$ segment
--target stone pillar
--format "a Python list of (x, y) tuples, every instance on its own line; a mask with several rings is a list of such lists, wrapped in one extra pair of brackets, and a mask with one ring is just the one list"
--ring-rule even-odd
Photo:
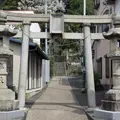
[(41, 77), (41, 90), (44, 86), (45, 80), (45, 61), (46, 60), (42, 59), (42, 66), (41, 71), (42, 69), (41, 74), (42, 72)]
[(96, 107), (95, 92), (94, 81), (93, 68), (92, 57), (92, 53), (91, 46), (92, 48), (91, 43), (91, 39), (90, 28), (90, 24), (84, 24), (84, 40), (85, 54), (85, 58), (86, 72), (87, 89), (88, 101), (88, 106), (92, 108), (95, 108)]
[[(8, 85), (7, 83), (12, 81), (12, 79), (10, 79), (8, 73), (9, 75), (9, 70), (12, 69), (10, 63), (11, 65), (10, 57), (13, 56), (13, 52), (9, 49), (9, 42), (8, 38), (13, 36), (16, 35), (16, 32), (12, 31), (3, 24), (4, 25), (0, 25), (0, 34), (2, 39), (2, 43), (3, 43), (0, 47), (0, 111), (12, 111), (18, 109), (18, 101), (15, 100), (15, 93), (10, 89), (8, 89)], [(10, 81), (7, 80), (9, 79)]]
[(26, 85), (26, 90), (28, 90), (28, 81), (29, 77), (28, 79), (28, 74), (27, 72), (27, 76)]
[[(116, 58), (120, 57), (120, 50), (117, 45), (117, 41), (120, 37), (120, 32), (119, 34), (120, 28), (119, 29), (120, 22), (120, 20), (118, 25), (118, 20), (116, 25), (115, 23), (115, 28), (113, 28), (109, 31), (107, 33), (103, 33), (103, 36), (107, 39), (112, 40), (109, 42), (114, 43), (115, 43), (111, 48), (110, 53), (107, 54), (107, 57), (111, 59), (112, 58), (114, 58), (113, 62), (112, 63), (113, 69), (114, 67), (112, 79), (113, 83), (112, 81), (113, 85), (113, 88), (107, 91), (105, 95), (104, 100), (102, 100), (102, 109), (110, 111), (120, 111), (120, 101), (119, 103), (120, 99), (120, 61), (116, 59), (115, 61), (115, 57)], [(114, 23), (116, 22), (115, 20)]]
[(42, 72), (43, 66), (42, 62), (43, 60), (41, 58), (40, 63), (40, 87), (42, 90), (42, 82), (43, 84), (42, 80), (43, 80), (42, 76), (44, 76), (42, 74), (43, 70)]
[(50, 82), (50, 60), (47, 60), (48, 62), (47, 61), (48, 65), (48, 82)]
[(48, 83), (50, 79), (50, 61), (49, 60), (45, 60), (45, 79), (46, 83)]
[(47, 81), (48, 77), (47, 71), (48, 72), (47, 60), (43, 61), (45, 62), (45, 81), (47, 84), (48, 79)]
[(32, 79), (31, 84), (31, 89), (35, 88), (34, 87), (34, 56), (32, 51), (31, 56), (31, 71), (32, 77), (31, 81)]
[(7, 75), (8, 77), (7, 68), (7, 64), (9, 56), (8, 54), (8, 56), (6, 55), (3, 56), (3, 54), (2, 56), (0, 52), (0, 111), (6, 111), (15, 110), (15, 106), (16, 108), (15, 103), (15, 93), (11, 90), (7, 88)]
[(34, 57), (34, 88), (36, 88), (36, 85), (37, 77), (36, 74), (37, 76), (36, 71), (36, 54)]
[[(112, 81), (113, 79), (113, 89), (111, 89), (106, 92), (104, 100), (102, 100), (102, 109), (110, 111), (120, 111), (120, 64), (119, 60), (114, 60), (112, 63), (113, 68), (114, 66)], [(110, 49), (110, 53), (107, 54), (107, 57), (112, 58), (116, 58), (120, 57), (120, 49), (118, 47), (118, 41), (117, 41), (120, 37), (120, 20), (119, 16), (120, 12), (120, 0), (115, 0), (115, 10), (116, 16), (113, 17), (114, 28), (110, 29), (110, 31), (106, 32), (108, 33), (104, 32), (103, 35), (106, 39), (109, 39), (111, 44)]]
[(120, 101), (119, 103), (120, 99), (120, 62), (117, 63), (119, 64), (115, 63), (114, 64), (114, 65), (117, 64), (113, 74), (113, 79), (112, 77), (113, 81), (113, 89), (108, 90), (105, 95), (104, 100), (102, 100), (102, 109), (110, 111), (120, 111)]
[(37, 87), (40, 87), (41, 83), (41, 74), (40, 71), (41, 73), (40, 69), (41, 67), (40, 60), (38, 60), (38, 78), (37, 83)]
[(5, 36), (3, 36), (3, 45), (4, 47), (9, 49), (9, 39), (8, 41), (9, 37)]
[(116, 14), (120, 14), (120, 0), (115, 0), (115, 12)]
[(29, 44), (30, 27), (30, 22), (23, 22), (23, 35), (22, 48), (21, 57), (20, 68), (19, 83), (19, 88), (18, 86), (19, 90), (18, 94), (19, 104), (19, 108), (24, 108), (25, 104), (25, 100), (26, 88), (27, 72), (28, 68), (28, 58)]
[(32, 59), (31, 53), (29, 53), (29, 89), (33, 88), (32, 87), (31, 84), (32, 86), (32, 72), (31, 65), (32, 67), (32, 62), (31, 57)]
[(114, 50), (118, 47), (118, 43), (117, 39), (114, 38), (114, 40), (111, 40), (110, 43), (110, 52)]

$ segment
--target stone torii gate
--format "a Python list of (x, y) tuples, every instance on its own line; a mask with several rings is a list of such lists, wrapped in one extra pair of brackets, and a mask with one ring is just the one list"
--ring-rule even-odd
[[(102, 33), (91, 33), (90, 30), (90, 26), (92, 23), (95, 24), (111, 24), (112, 22), (111, 16), (110, 15), (90, 16), (73, 15), (53, 14), (47, 15), (49, 14), (28, 14), (14, 13), (3, 11), (0, 13), (1, 16), (4, 16), (4, 20), (2, 18), (2, 22), (7, 20), (7, 22), (15, 22), (22, 23), (23, 25), (23, 32), (19, 32), (16, 36), (16, 37), (20, 37), (23, 36), (22, 51), (20, 68), (19, 87), (19, 91), (18, 95), (19, 101), (19, 108), (24, 108), (25, 104), (25, 96), (27, 75), (28, 57), (28, 52), (29, 38), (46, 38), (50, 39), (55, 37), (53, 36), (59, 36), (63, 38), (64, 39), (76, 39), (81, 40), (79, 39), (84, 39), (85, 53), (85, 57), (86, 57), (85, 61), (86, 65), (86, 71), (87, 85), (88, 103), (89, 107), (95, 108), (96, 106), (95, 94), (94, 83), (93, 68), (92, 59), (91, 40), (92, 39), (96, 40), (99, 39), (104, 39)], [(84, 26), (84, 33), (65, 33), (64, 30), (64, 23), (76, 23), (81, 24), (81, 22)], [(40, 32), (30, 32), (30, 24), (35, 22), (44, 23), (46, 23), (50, 22), (50, 33)]]

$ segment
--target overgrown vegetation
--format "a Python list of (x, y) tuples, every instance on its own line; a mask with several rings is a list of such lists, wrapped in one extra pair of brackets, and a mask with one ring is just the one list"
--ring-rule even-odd
[[(65, 14), (76, 15), (83, 15), (83, 0), (68, 0), (66, 4), (66, 10)], [(65, 45), (63, 46), (63, 50), (66, 49), (71, 49), (76, 52), (77, 51), (79, 50), (80, 46), (79, 42), (74, 42), (74, 40), (73, 40), (69, 41), (71, 40), (66, 40), (64, 42)], [(80, 24), (65, 24), (65, 31), (68, 32), (82, 32), (82, 25)], [(93, 0), (88, 0), (86, 1), (87, 5), (86, 14), (89, 15), (93, 14), (94, 7), (93, 6)], [(72, 41), (72, 45), (71, 42), (71, 41)]]
[[(85, 0), (68, 0), (67, 4), (66, 5), (66, 14), (77, 15), (83, 15), (83, 1)], [(94, 8), (93, 5), (93, 0), (86, 0), (87, 5), (85, 6), (87, 6), (86, 10), (86, 14), (88, 15), (92, 15), (93, 13)]]
[(1, 5), (1, 9), (6, 10), (17, 10), (18, 2), (21, 0), (6, 0), (2, 6)]
[(52, 56), (50, 59), (50, 76), (52, 79), (54, 72), (54, 58)]
[(94, 79), (95, 89), (98, 91), (103, 90), (103, 86), (102, 86), (100, 81), (100, 77), (99, 73), (95, 72), (94, 73)]

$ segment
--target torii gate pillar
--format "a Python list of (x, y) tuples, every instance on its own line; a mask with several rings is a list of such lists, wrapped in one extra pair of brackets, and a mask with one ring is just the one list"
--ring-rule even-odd
[(23, 22), (23, 35), (22, 48), (21, 57), (20, 68), (19, 83), (19, 90), (18, 94), (19, 104), (19, 108), (24, 108), (25, 104), (25, 100), (26, 86), (27, 75), (28, 63), (28, 56), (29, 50), (28, 52), (29, 48), (29, 42), (30, 28), (30, 22)]
[(87, 89), (88, 102), (88, 106), (91, 108), (95, 108), (96, 107), (95, 92), (94, 81), (93, 68), (92, 57), (91, 42), (91, 37), (90, 28), (90, 24), (86, 23), (85, 25), (84, 23), (84, 41), (85, 45), (84, 43), (85, 47), (85, 58), (86, 72)]
[[(96, 107), (95, 92), (94, 81), (93, 68), (92, 57), (91, 42), (90, 24), (86, 23), (85, 25), (84, 23), (84, 39), (85, 43), (84, 41), (85, 45), (85, 55), (86, 59), (85, 60), (86, 67), (86, 71), (87, 87), (88, 101), (88, 105), (90, 108), (94, 108)], [(62, 14), (54, 14), (50, 16), (50, 33), (54, 36), (61, 36), (61, 38), (64, 32), (64, 18)]]

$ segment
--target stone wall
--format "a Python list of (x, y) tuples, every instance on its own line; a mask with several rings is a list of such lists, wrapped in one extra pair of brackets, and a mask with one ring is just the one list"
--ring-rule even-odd
[(55, 62), (54, 65), (54, 75), (57, 76), (64, 76), (65, 74), (65, 66), (64, 62)]

